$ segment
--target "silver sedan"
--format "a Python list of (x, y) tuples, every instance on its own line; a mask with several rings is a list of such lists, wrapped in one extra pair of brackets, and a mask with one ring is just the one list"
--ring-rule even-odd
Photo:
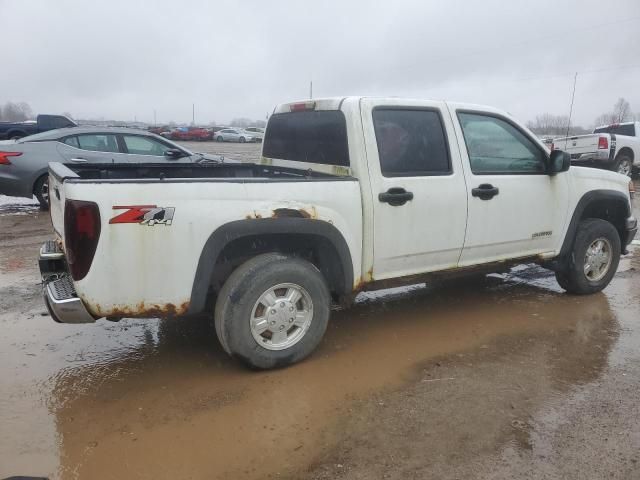
[(219, 162), (224, 161), (222, 156), (194, 153), (171, 141), (145, 131), (126, 128), (99, 127), (75, 127), (48, 131), (44, 133), (33, 135), (17, 140), (0, 141), (0, 194), (17, 197), (36, 197), (42, 208), (48, 208), (48, 162), (77, 163), (154, 163), (175, 162), (186, 163)]
[(254, 136), (248, 132), (238, 128), (228, 128), (217, 131), (214, 134), (216, 141), (221, 142), (238, 142), (242, 143), (255, 141)]

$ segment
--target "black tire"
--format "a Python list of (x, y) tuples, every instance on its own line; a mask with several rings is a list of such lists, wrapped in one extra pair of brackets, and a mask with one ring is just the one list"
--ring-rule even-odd
[[(560, 286), (569, 293), (576, 294), (589, 294), (601, 291), (609, 284), (616, 272), (619, 262), (621, 250), (621, 246), (619, 234), (613, 225), (605, 220), (597, 219), (587, 219), (579, 223), (574, 243), (567, 266), (562, 270), (556, 271), (556, 278)], [(584, 273), (587, 250), (590, 246), (599, 239), (604, 239), (608, 243), (611, 259), (601, 278), (591, 279)]]
[(48, 174), (47, 174), (40, 177), (35, 183), (33, 192), (40, 205), (41, 210), (49, 210), (49, 203)]
[(222, 136), (217, 136), (216, 141), (219, 142), (223, 142), (224, 140)]
[(632, 175), (633, 169), (633, 163), (630, 157), (625, 154), (620, 154), (616, 159), (614, 166), (613, 171), (623, 174), (629, 177), (633, 176)]
[[(243, 264), (234, 271), (227, 280), (218, 295), (215, 310), (215, 326), (217, 335), (224, 350), (232, 356), (239, 359), (252, 368), (263, 369), (282, 367), (301, 361), (315, 349), (325, 333), (330, 313), (331, 297), (324, 277), (314, 265), (302, 259), (278, 253), (269, 253), (254, 257)], [(313, 305), (312, 319), (308, 329), (295, 344), (283, 350), (270, 350), (261, 345), (253, 336), (250, 323), (254, 305), (268, 289), (283, 283), (295, 284), (304, 288), (308, 293)]]
[(239, 140), (240, 143), (245, 143), (246, 141), (245, 137), (240, 137)]

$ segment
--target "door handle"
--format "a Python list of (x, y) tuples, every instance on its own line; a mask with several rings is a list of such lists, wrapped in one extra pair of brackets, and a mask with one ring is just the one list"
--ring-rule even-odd
[(398, 187), (394, 187), (389, 189), (385, 192), (379, 193), (378, 197), (380, 202), (387, 203), (392, 206), (400, 206), (413, 199), (413, 192), (407, 192), (404, 188)]
[(86, 163), (87, 161), (87, 160), (83, 158), (78, 157), (76, 158), (71, 158), (71, 162), (78, 163)]
[(472, 189), (472, 196), (478, 197), (482, 200), (490, 200), (495, 196), (499, 194), (499, 189), (490, 184), (482, 184), (477, 187)]

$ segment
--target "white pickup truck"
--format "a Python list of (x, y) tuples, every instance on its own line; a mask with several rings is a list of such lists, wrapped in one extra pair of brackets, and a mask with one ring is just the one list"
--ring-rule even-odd
[(640, 122), (626, 122), (597, 127), (592, 134), (553, 139), (553, 148), (570, 153), (572, 165), (595, 167), (614, 171), (630, 177), (640, 169)]
[(631, 213), (629, 179), (619, 174), (571, 167), (567, 153), (548, 150), (530, 131), (506, 113), (484, 106), (412, 99), (347, 97), (288, 103), (276, 107), (268, 123), (260, 162), (252, 164), (189, 165), (50, 165), (51, 219), (58, 239), (47, 242), (39, 252), (45, 299), (52, 317), (59, 322), (93, 322), (98, 318), (161, 317), (213, 313), (217, 333), (224, 350), (253, 367), (263, 369), (291, 364), (311, 354), (326, 330), (332, 303), (346, 305), (362, 290), (419, 282), (449, 273), (504, 271), (515, 264), (534, 262), (553, 269), (562, 288), (578, 295), (602, 290), (615, 274), (620, 256), (636, 233), (637, 223)]

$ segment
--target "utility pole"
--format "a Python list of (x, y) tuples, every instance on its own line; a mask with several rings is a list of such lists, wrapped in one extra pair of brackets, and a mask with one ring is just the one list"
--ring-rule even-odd
[(309, 98), (312, 99), (313, 97), (313, 84), (312, 80), (310, 81), (310, 85)]
[(567, 146), (569, 132), (571, 123), (572, 113), (574, 102), (576, 85), (578, 72), (576, 72), (574, 76), (573, 88), (572, 93), (571, 99), (569, 116), (568, 121), (567, 128), (565, 136), (565, 150)]
[(195, 105), (193, 102), (192, 107), (192, 125), (195, 125)]
[(158, 125), (157, 124), (156, 119), (156, 111), (154, 108), (153, 112), (154, 126)]

